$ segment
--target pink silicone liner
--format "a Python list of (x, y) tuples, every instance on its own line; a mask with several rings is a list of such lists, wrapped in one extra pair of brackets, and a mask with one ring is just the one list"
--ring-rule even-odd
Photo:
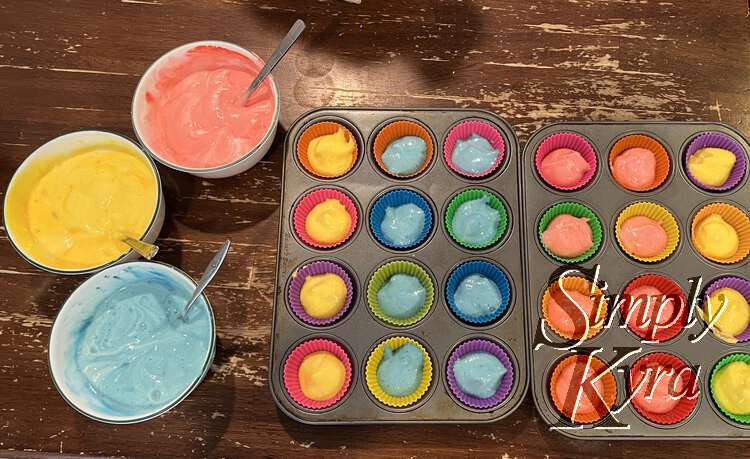
[[(353, 235), (358, 223), (358, 212), (353, 200), (346, 194), (338, 190), (327, 188), (322, 188), (307, 193), (299, 202), (296, 206), (293, 213), (293, 226), (298, 236), (305, 244), (315, 248), (324, 249), (328, 249), (336, 247), (347, 241)], [(305, 227), (305, 222), (308, 215), (314, 207), (327, 199), (336, 199), (343, 205), (351, 217), (352, 222), (349, 230), (344, 238), (332, 244), (322, 244), (312, 239), (307, 233)]]
[[(598, 168), (597, 154), (592, 145), (583, 136), (569, 132), (563, 132), (548, 136), (538, 145), (535, 155), (535, 165), (537, 172), (544, 182), (555, 189), (562, 191), (573, 191), (581, 189), (590, 183), (597, 172)], [(567, 148), (576, 151), (588, 162), (590, 169), (584, 175), (579, 182), (572, 186), (564, 187), (559, 186), (552, 183), (541, 173), (541, 162), (547, 155), (553, 151), (562, 148)]]
[[(284, 363), (283, 372), (283, 380), (285, 388), (292, 399), (298, 404), (308, 409), (315, 410), (325, 409), (335, 404), (342, 399), (347, 392), (351, 383), (352, 373), (351, 362), (348, 355), (342, 346), (335, 342), (327, 339), (313, 339), (299, 344), (289, 355)], [(327, 400), (319, 401), (313, 400), (304, 395), (300, 386), (298, 373), (300, 365), (306, 356), (317, 351), (326, 351), (331, 353), (341, 360), (345, 367), (345, 380), (343, 385), (334, 397)]]
[[(446, 165), (454, 172), (459, 175), (470, 178), (481, 178), (490, 175), (500, 167), (505, 157), (506, 147), (505, 141), (501, 133), (498, 128), (488, 122), (477, 120), (467, 120), (461, 122), (452, 128), (448, 133), (443, 144), (443, 155)], [(498, 154), (494, 162), (486, 171), (479, 173), (472, 173), (461, 169), (452, 162), (452, 155), (458, 140), (464, 140), (469, 138), (473, 134), (479, 135), (488, 141), (493, 149), (497, 150)]]
[[(297, 270), (290, 284), (288, 295), (288, 301), (290, 309), (299, 319), (308, 324), (314, 326), (324, 326), (334, 323), (344, 316), (351, 304), (353, 295), (353, 289), (351, 278), (346, 270), (338, 264), (330, 261), (317, 261), (308, 264)], [(300, 293), (306, 279), (310, 276), (325, 274), (332, 273), (340, 277), (344, 282), (347, 289), (347, 293), (344, 305), (338, 313), (332, 317), (327, 319), (318, 319), (309, 315), (304, 308), (300, 300)]]
[[(515, 380), (514, 367), (506, 351), (499, 345), (492, 341), (481, 339), (473, 339), (464, 342), (460, 345), (451, 353), (447, 366), (447, 382), (451, 391), (461, 402), (470, 407), (484, 410), (494, 408), (504, 401), (509, 395), (513, 387)], [(494, 395), (485, 399), (475, 397), (462, 391), (455, 377), (453, 370), (454, 365), (459, 358), (471, 352), (486, 352), (491, 354), (498, 358), (507, 371)]]
[[(736, 276), (724, 276), (714, 279), (707, 287), (703, 299), (705, 301), (717, 290), (724, 288), (730, 288), (737, 291), (750, 303), (750, 281), (742, 277)], [(750, 341), (750, 324), (744, 331), (735, 337), (739, 343)]]

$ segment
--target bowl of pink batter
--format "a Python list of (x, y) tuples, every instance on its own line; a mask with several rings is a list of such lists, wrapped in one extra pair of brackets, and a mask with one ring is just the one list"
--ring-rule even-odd
[(245, 96), (245, 92), (264, 64), (263, 60), (252, 52), (234, 44), (220, 41), (200, 41), (183, 45), (168, 52), (155, 61), (143, 75), (136, 89), (132, 106), (132, 120), (135, 133), (144, 147), (154, 158), (168, 167), (202, 177), (217, 178), (235, 175), (252, 167), (267, 153), (274, 139), (279, 117), (280, 103), (278, 88), (272, 76), (268, 76), (248, 100)]

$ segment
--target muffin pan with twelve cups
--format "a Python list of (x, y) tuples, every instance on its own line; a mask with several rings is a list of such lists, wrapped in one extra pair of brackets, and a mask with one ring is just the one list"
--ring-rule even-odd
[[(504, 121), (488, 112), (469, 110), (320, 109), (307, 113), (296, 121), (287, 134), (270, 374), (272, 392), (278, 406), (294, 419), (309, 423), (484, 422), (502, 419), (518, 407), (529, 383), (538, 409), (546, 423), (575, 438), (738, 438), (749, 436), (750, 429), (724, 416), (710, 397), (706, 375), (722, 357), (745, 349), (741, 343), (731, 347), (709, 333), (698, 343), (690, 343), (706, 326), (691, 312), (691, 326), (661, 343), (642, 344), (639, 338), (621, 324), (620, 313), (610, 305), (606, 319), (613, 324), (572, 350), (554, 349), (571, 345), (548, 328), (545, 335), (541, 335), (543, 294), (564, 270), (579, 269), (578, 276), (592, 280), (596, 264), (603, 266), (598, 278), (609, 285), (604, 294), (614, 294), (642, 275), (661, 275), (677, 282), (671, 286), (689, 301), (696, 288), (699, 300), (714, 280), (731, 275), (748, 276), (748, 258), (732, 264), (719, 264), (700, 255), (690, 241), (690, 223), (701, 208), (714, 202), (728, 203), (747, 214), (748, 191), (746, 169), (730, 191), (700, 189), (687, 175), (684, 158), (693, 140), (709, 131), (730, 137), (746, 157), (749, 143), (734, 129), (717, 123), (571, 123), (548, 126), (533, 134), (520, 158), (514, 133)], [(676, 356), (698, 373), (697, 386), (701, 393), (685, 418), (668, 426), (645, 418), (627, 403), (627, 372), (640, 357), (668, 358), (656, 352)], [(575, 423), (555, 406), (549, 389), (555, 366), (564, 359), (593, 352), (604, 363), (631, 351), (607, 382), (614, 386), (612, 415)], [(366, 370), (368, 359), (386, 339), (413, 339), (428, 353), (430, 379), (422, 394), (406, 406), (389, 406), (368, 388)], [(509, 359), (513, 379), (506, 396), (492, 407), (473, 405), (450, 388), (448, 373), (452, 354), (476, 337), (499, 345)], [(458, 317), (449, 306), (451, 272), (472, 259), (488, 262), (500, 268), (508, 280), (510, 302), (497, 319), (487, 324), (473, 324)], [(430, 276), (435, 298), (414, 324), (386, 319), (368, 299), (368, 288), (378, 269), (393, 261), (414, 263)], [(348, 361), (348, 384), (332, 405), (300, 404), (284, 375), (285, 367), (319, 339), (339, 345), (333, 351)], [(492, 247), (474, 251), (452, 239), (445, 222), (452, 198), (469, 189), (490, 192), (500, 200), (507, 214), (507, 230)], [(312, 247), (294, 226), (295, 212), (309, 196), (322, 188), (347, 195), (358, 215), (354, 232), (343, 244), (328, 249)], [(432, 225), (418, 247), (403, 251), (384, 245), (370, 217), (379, 211), (378, 199), (399, 189), (419, 194), (432, 210)], [(673, 250), (663, 261), (636, 260), (620, 248), (614, 231), (618, 216), (645, 209), (631, 204), (644, 202), (655, 204), (674, 218)], [(358, 144), (358, 158), (348, 173), (334, 180), (317, 177), (297, 155), (297, 146), (307, 129), (321, 122), (338, 122), (354, 134)], [(505, 152), (498, 167), (486, 177), (467, 177), (455, 172), (443, 150), (453, 128), (471, 119), (490, 123), (502, 137)], [(419, 123), (429, 134), (434, 151), (427, 165), (413, 177), (397, 179), (383, 170), (377, 136), (387, 126), (404, 120)], [(307, 319), (294, 297), (300, 291), (294, 277), (320, 272), (322, 260), (334, 263), (349, 277), (352, 296), (350, 306), (326, 323)], [(540, 227), (546, 225), (555, 211), (592, 213), (602, 228), (594, 231), (595, 249), (573, 260), (563, 260), (546, 251), (540, 240)], [(612, 178), (609, 154), (621, 152), (633, 142), (633, 136), (645, 136), (660, 152), (656, 187), (643, 191), (627, 191)], [(565, 191), (546, 184), (537, 169), (536, 161), (562, 138), (583, 143), (575, 149), (587, 151), (586, 159), (596, 165), (580, 187)], [(688, 279), (703, 277), (700, 287), (692, 287)]]

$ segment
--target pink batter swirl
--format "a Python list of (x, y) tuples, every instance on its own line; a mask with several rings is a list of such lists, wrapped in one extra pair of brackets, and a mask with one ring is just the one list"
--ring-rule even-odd
[(276, 109), (276, 103), (270, 79), (266, 79), (247, 102), (244, 98), (244, 94), (250, 84), (257, 75), (262, 65), (237, 52), (217, 46), (201, 45), (186, 51), (182, 56), (167, 60), (157, 68), (154, 83), (145, 94), (146, 107), (141, 122), (144, 140), (152, 151), (164, 160), (182, 167), (201, 169), (222, 166), (233, 162), (244, 156), (259, 144), (271, 126)]

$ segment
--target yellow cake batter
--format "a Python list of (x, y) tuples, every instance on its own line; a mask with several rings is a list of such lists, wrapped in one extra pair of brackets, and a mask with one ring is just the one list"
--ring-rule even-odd
[(316, 401), (324, 401), (333, 398), (341, 389), (345, 385), (346, 370), (344, 365), (339, 358), (330, 352), (326, 351), (318, 351), (310, 354), (305, 357), (300, 365), (298, 372), (298, 376), (301, 390), (306, 397)]
[(712, 381), (712, 392), (715, 399), (724, 410), (737, 415), (746, 415), (750, 414), (750, 365), (741, 361), (735, 361), (727, 364), (718, 370)]
[(314, 171), (324, 177), (337, 177), (347, 173), (354, 163), (357, 145), (355, 140), (345, 128), (339, 127), (335, 133), (314, 138), (309, 144), (307, 153), (309, 162)]
[(53, 268), (66, 270), (89, 269), (115, 260), (128, 251), (129, 247), (120, 241), (124, 234), (138, 239), (143, 236), (151, 221), (157, 205), (157, 181), (149, 162), (133, 147), (123, 142), (110, 141), (96, 146), (39, 159), (31, 163), (16, 177), (8, 195), (6, 214), (8, 226), (15, 242), (26, 255), (38, 263)]
[(744, 331), (750, 324), (750, 306), (742, 294), (736, 290), (729, 288), (720, 288), (710, 295), (708, 304), (705, 305), (704, 310), (705, 318), (709, 323), (720, 313), (719, 317), (714, 324), (715, 331), (718, 336), (733, 339)]
[(300, 294), (300, 301), (305, 311), (312, 317), (316, 319), (328, 319), (339, 313), (344, 306), (347, 294), (347, 289), (344, 280), (338, 275), (331, 273), (309, 276), (304, 281)]
[(737, 232), (733, 226), (728, 223), (718, 214), (711, 214), (697, 224), (695, 232), (695, 240), (696, 248), (703, 254), (708, 257), (715, 259), (729, 259), (737, 252), (739, 245), (739, 238)]
[(305, 222), (305, 230), (310, 237), (316, 242), (322, 244), (332, 244), (337, 243), (345, 239), (351, 228), (352, 222), (352, 218), (349, 214), (344, 206), (339, 200), (331, 198), (321, 202), (314, 207), (307, 216)]
[(702, 148), (689, 157), (687, 162), (688, 169), (693, 176), (702, 183), (706, 185), (718, 187), (723, 185), (728, 179), (732, 169), (736, 161), (736, 156), (732, 152), (725, 149), (717, 148)]

